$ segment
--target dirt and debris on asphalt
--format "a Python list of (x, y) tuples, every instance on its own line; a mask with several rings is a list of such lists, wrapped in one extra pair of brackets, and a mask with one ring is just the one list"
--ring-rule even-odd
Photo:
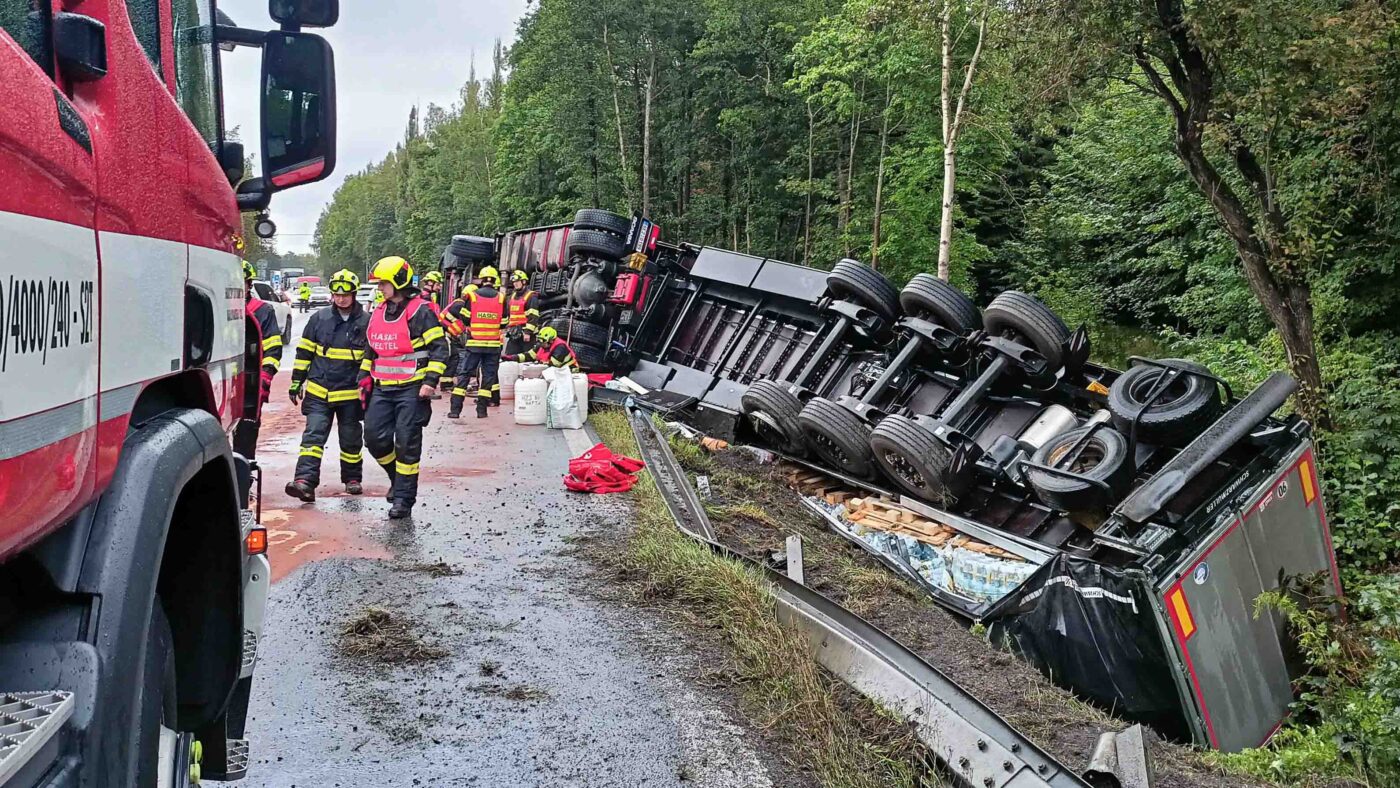
[[(280, 493), (295, 463), (302, 421), (285, 398), (290, 353), (269, 406), (259, 451), (274, 581), (254, 685), (248, 732), (252, 750), (249, 788), (307, 786), (705, 786), (709, 788), (803, 785), (791, 768), (734, 710), (734, 688), (707, 681), (714, 653), (662, 614), (604, 598), (595, 568), (578, 556), (574, 541), (617, 526), (618, 502), (566, 492), (560, 483), (569, 458), (590, 445), (582, 434), (515, 426), (506, 407), (483, 419), (446, 420), (446, 401), (440, 401), (426, 430), (420, 499), (411, 521), (387, 521), (386, 480), (374, 463), (366, 464), (364, 496), (345, 495), (334, 462), (326, 464), (316, 503), (303, 504)], [(326, 457), (339, 453), (333, 435)]]
[[(971, 623), (934, 604), (923, 592), (882, 565), (870, 554), (829, 530), (826, 523), (803, 506), (797, 493), (788, 488), (777, 464), (760, 464), (751, 454), (734, 450), (711, 452), (678, 437), (672, 441), (679, 460), (691, 475), (708, 477), (711, 494), (705, 505), (720, 542), (760, 562), (784, 552), (786, 536), (799, 533), (804, 539), (805, 583), (886, 631), (973, 694), (1073, 770), (1085, 767), (1101, 732), (1123, 730), (1131, 725), (1055, 686), (1031, 666), (991, 646), (972, 631)], [(1239, 775), (1223, 773), (1192, 748), (1158, 739), (1151, 744), (1158, 788), (1239, 788), (1269, 785)]]

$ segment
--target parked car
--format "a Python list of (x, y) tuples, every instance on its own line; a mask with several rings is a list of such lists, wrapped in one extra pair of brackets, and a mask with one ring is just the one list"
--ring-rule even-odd
[(253, 280), (253, 286), (256, 297), (272, 305), (277, 316), (278, 322), (283, 327), (285, 336), (290, 336), (291, 328), (291, 306), (285, 293), (274, 290), (270, 283), (262, 280)]
[(329, 306), (331, 302), (331, 294), (328, 287), (311, 287), (311, 293), (310, 304), (313, 308), (325, 306)]
[(371, 283), (365, 283), (360, 286), (356, 294), (356, 299), (364, 308), (369, 309), (373, 307), (375, 299), (375, 295), (378, 289), (377, 284)]

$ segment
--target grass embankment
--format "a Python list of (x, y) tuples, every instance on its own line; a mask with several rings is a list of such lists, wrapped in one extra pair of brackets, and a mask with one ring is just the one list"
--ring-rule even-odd
[[(782, 626), (777, 620), (772, 589), (759, 571), (738, 561), (721, 558), (682, 534), (675, 526), (650, 476), (645, 473), (634, 489), (634, 527), (622, 552), (614, 558), (621, 570), (638, 585), (644, 598), (673, 604), (676, 609), (717, 630), (729, 650), (735, 683), (742, 688), (745, 712), (756, 727), (778, 734), (824, 786), (937, 786), (945, 784), (933, 769), (930, 755), (908, 726), (890, 717), (823, 670), (813, 660), (803, 636)], [(624, 413), (606, 409), (589, 416), (603, 441), (616, 452), (637, 456), (637, 446)]]

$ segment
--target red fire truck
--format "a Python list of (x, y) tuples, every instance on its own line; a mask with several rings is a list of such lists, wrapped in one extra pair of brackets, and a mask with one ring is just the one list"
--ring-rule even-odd
[[(173, 786), (242, 776), (249, 758), (243, 731), (268, 582), (265, 537), (248, 508), (257, 466), (232, 450), (230, 435), (241, 420), (257, 417), (258, 342), (249, 343), (240, 260), (240, 210), (264, 213), (275, 191), (325, 178), (334, 168), (334, 82), (331, 52), (325, 40), (300, 29), (334, 24), (339, 11), (334, 0), (270, 0), (277, 31), (238, 29), (207, 0), (0, 0), (0, 785)], [(245, 178), (243, 146), (227, 138), (223, 126), (220, 49), (241, 45), (262, 48), (261, 177)]]

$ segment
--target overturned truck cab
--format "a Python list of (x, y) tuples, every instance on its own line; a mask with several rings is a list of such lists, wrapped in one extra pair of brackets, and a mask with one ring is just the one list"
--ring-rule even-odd
[(569, 338), (587, 368), (626, 376), (647, 393), (637, 399), (649, 408), (686, 419), (710, 434), (763, 444), (790, 459), (892, 499), (935, 523), (992, 549), (1000, 559), (902, 536), (846, 534), (916, 581), (940, 604), (986, 626), (990, 638), (1089, 700), (1181, 739), (1229, 752), (1269, 740), (1287, 714), (1297, 673), (1282, 616), (1254, 604), (1260, 595), (1295, 577), (1315, 577), (1336, 594), (1341, 591), (1308, 424), (1295, 415), (1275, 416), (1296, 385), (1279, 372), (1242, 398), (1204, 366), (1182, 359), (1132, 359), (1122, 372), (1090, 362), (1091, 340), (1029, 294), (1007, 290), (981, 309), (955, 287), (924, 273), (898, 289), (870, 267), (846, 259), (824, 271), (711, 247), (661, 243), (652, 223), (587, 209), (571, 224), (518, 230), (497, 237), (495, 261), (504, 271), (526, 270), (545, 307), (544, 321)]

